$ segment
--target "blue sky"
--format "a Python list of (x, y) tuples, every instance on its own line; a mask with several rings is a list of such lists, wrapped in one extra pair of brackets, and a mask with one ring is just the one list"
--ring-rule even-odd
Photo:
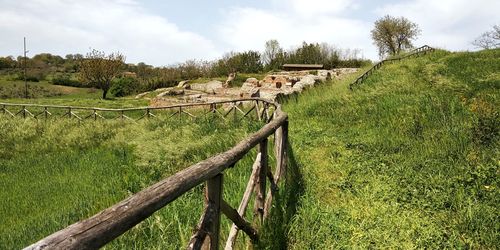
[(415, 45), (425, 44), (451, 50), (469, 50), (474, 49), (469, 42), (499, 22), (500, 0), (409, 0), (401, 1), (391, 0), (379, 1), (357, 0), (232, 0), (201, 0), (167, 1), (145, 0), (85, 0), (26, 0), (20, 1), (0, 0), (0, 56), (12, 55), (16, 56), (22, 54), (22, 37), (27, 36), (30, 55), (45, 52), (63, 55), (70, 53), (87, 53), (90, 47), (108, 52), (119, 51), (126, 55), (128, 62), (144, 62), (158, 66), (172, 64), (190, 59), (215, 59), (230, 51), (263, 50), (265, 41), (276, 38), (286, 50), (303, 42), (326, 42), (341, 48), (359, 49), (366, 58), (377, 60), (377, 52), (371, 41), (370, 34), (374, 21), (385, 15), (404, 16), (420, 25), (422, 33)]

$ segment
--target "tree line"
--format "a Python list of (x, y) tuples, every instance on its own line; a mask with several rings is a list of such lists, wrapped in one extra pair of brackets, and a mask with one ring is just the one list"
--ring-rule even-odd
[[(225, 77), (232, 73), (258, 73), (281, 70), (283, 64), (289, 63), (322, 64), (328, 69), (340, 67), (360, 67), (371, 62), (362, 58), (359, 50), (340, 49), (326, 43), (309, 43), (303, 42), (301, 46), (286, 50), (281, 47), (276, 39), (266, 42), (264, 52), (250, 50), (242, 52), (230, 52), (225, 54), (220, 58), (212, 61), (190, 60), (170, 66), (156, 67), (142, 62), (135, 64), (125, 63), (125, 57), (119, 53), (112, 53), (108, 55), (95, 49), (85, 55), (79, 54), (69, 54), (64, 57), (47, 53), (38, 54), (30, 58), (16, 57), (0, 57), (0, 71), (12, 75), (14, 80), (23, 80), (22, 70), (25, 66), (29, 69), (27, 75), (27, 81), (35, 81), (48, 80), (55, 84), (79, 87), (89, 86), (101, 88), (104, 92), (103, 98), (109, 90), (116, 96), (128, 95), (137, 92), (152, 90), (157, 88), (174, 86), (180, 81), (201, 78)], [(112, 77), (108, 79), (96, 79), (97, 75), (102, 78), (104, 73)], [(101, 65), (101, 72), (97, 72), (95, 65)], [(89, 69), (97, 73), (94, 78), (90, 73)], [(127, 71), (131, 74), (120, 74)]]

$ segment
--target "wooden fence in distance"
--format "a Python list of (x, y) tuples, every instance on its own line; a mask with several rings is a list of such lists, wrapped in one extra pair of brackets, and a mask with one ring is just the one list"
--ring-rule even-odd
[(0, 103), (0, 113), (7, 117), (16, 118), (14, 117), (31, 118), (41, 120), (46, 120), (56, 118), (63, 118), (74, 119), (80, 121), (95, 120), (93, 121), (115, 119), (136, 122), (143, 119), (156, 118), (160, 114), (168, 118), (176, 118), (181, 119), (184, 117), (194, 119), (206, 116), (211, 114), (225, 120), (230, 118), (231, 114), (235, 117), (240, 116), (240, 119), (254, 115), (260, 120), (268, 121), (272, 118), (273, 110), (275, 107), (274, 103), (271, 103), (264, 99), (258, 98), (247, 98), (241, 99), (203, 103), (190, 103), (167, 106), (153, 107), (121, 108), (123, 109), (104, 108), (49, 105), (5, 103)]
[(403, 56), (383, 60), (374, 65), (368, 70), (360, 76), (353, 82), (349, 85), (350, 90), (353, 90), (353, 87), (360, 84), (374, 72), (380, 68), (386, 63), (397, 61), (402, 61), (400, 60), (405, 59), (413, 56), (417, 56), (428, 53), (429, 52), (433, 52), (435, 49), (427, 45), (424, 45), (424, 46), (417, 48), (413, 50), (408, 54)]
[[(113, 240), (196, 186), (205, 183), (205, 208), (195, 232), (190, 239), (187, 249), (218, 249), (219, 241), (220, 218), (222, 213), (233, 222), (226, 244), (224, 249), (232, 249), (236, 239), (238, 231), (243, 231), (254, 242), (259, 241), (259, 228), (270, 211), (273, 197), (277, 191), (278, 184), (285, 177), (287, 166), (288, 119), (287, 114), (283, 112), (278, 104), (257, 99), (268, 107), (273, 106), (275, 111), (268, 116), (273, 118), (259, 130), (245, 139), (229, 150), (186, 168), (152, 185), (87, 219), (75, 223), (25, 248), (26, 249), (96, 249)], [(247, 186), (240, 204), (237, 210), (229, 205), (223, 197), (224, 177), (224, 171), (232, 167), (254, 147), (258, 148), (258, 152)], [(268, 140), (274, 134), (274, 152), (276, 159), (276, 166), (273, 174), (268, 161), (269, 157)], [(254, 210), (254, 219), (253, 223), (247, 220), (244, 216), (252, 194), (255, 193)]]

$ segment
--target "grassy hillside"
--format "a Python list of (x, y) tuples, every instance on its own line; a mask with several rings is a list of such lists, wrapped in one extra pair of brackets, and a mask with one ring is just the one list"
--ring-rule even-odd
[(357, 249), (400, 248), (404, 249), (423, 248), (434, 249), (453, 248), (496, 249), (500, 244), (500, 205), (499, 178), (500, 152), (499, 142), (500, 72), (500, 49), (470, 53), (451, 53), (440, 51), (422, 57), (384, 66), (353, 92), (348, 91), (349, 80), (308, 90), (295, 101), (291, 99), (284, 107), (290, 115), (291, 141), (295, 157), (303, 179), (304, 192), (299, 199), (297, 214), (287, 228), (287, 243), (289, 249), (313, 249), (352, 248)]
[(29, 99), (25, 99), (25, 85), (23, 81), (13, 80), (5, 76), (0, 76), (0, 102), (19, 103), (49, 104), (54, 105), (88, 106), (101, 107), (123, 107), (146, 106), (148, 105), (148, 101), (143, 99), (121, 98), (114, 98), (105, 100), (101, 99), (102, 95), (102, 90), (91, 88), (81, 88), (57, 85), (52, 84), (48, 81), (32, 82), (28, 82), (28, 93)]
[[(495, 249), (500, 243), (499, 209), (500, 197), (498, 184), (499, 166), (500, 49), (473, 53), (451, 53), (440, 51), (422, 57), (384, 66), (353, 92), (347, 89), (353, 78), (319, 86), (284, 104), (284, 109), (290, 114), (290, 137), (291, 145), (288, 178), (285, 188), (281, 188), (271, 218), (266, 225), (259, 248), (281, 249), (384, 248), (428, 248), (432, 249), (451, 248)], [(97, 212), (162, 178), (218, 152), (224, 151), (263, 125), (254, 122), (228, 123), (217, 120), (202, 120), (193, 123), (174, 121), (156, 121), (133, 124), (108, 121), (100, 123), (61, 120), (48, 122), (14, 119), (0, 120), (0, 249), (14, 249), (23, 247), (57, 230)], [(108, 245), (107, 249), (177, 249), (185, 246), (202, 212), (202, 187), (197, 187)], [(225, 175), (224, 198), (236, 208), (245, 187), (255, 153), (253, 151)], [(145, 105), (139, 101), (125, 99), (99, 100), (91, 95), (84, 97), (77, 94), (71, 98), (54, 97), (29, 100), (36, 103), (115, 107)], [(220, 239), (225, 240), (230, 224), (224, 216)], [(244, 248), (247, 239), (242, 237), (237, 248)], [(24, 99), (8, 99), (19, 103)]]
[[(77, 221), (88, 217), (128, 196), (181, 169), (231, 147), (261, 126), (258, 122), (223, 122), (218, 119), (210, 119), (195, 121), (147, 121), (137, 124), (108, 121), (98, 122), (89, 121), (80, 124), (76, 121), (58, 120), (47, 122), (38, 122), (34, 120), (10, 119), (1, 118), (0, 123), (0, 204), (0, 249), (19, 249)], [(113, 249), (135, 248), (146, 249), (171, 249), (185, 246), (202, 212), (203, 200), (202, 187), (198, 187), (177, 200), (106, 247)], [(225, 175), (225, 197), (233, 206), (237, 206), (245, 188), (255, 153), (253, 152)], [(227, 235), (230, 225), (225, 219), (222, 230)], [(245, 240), (242, 236), (239, 244), (244, 244)]]

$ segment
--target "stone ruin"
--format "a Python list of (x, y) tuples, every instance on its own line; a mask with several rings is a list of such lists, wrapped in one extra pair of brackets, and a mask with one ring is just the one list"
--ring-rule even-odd
[[(266, 76), (261, 80), (254, 78), (248, 78), (241, 87), (231, 87), (236, 74), (230, 74), (227, 80), (223, 82), (215, 80), (205, 83), (191, 83), (188, 81), (181, 81), (176, 87), (160, 89), (156, 89), (155, 93), (159, 93), (154, 98), (150, 98), (150, 106), (164, 106), (182, 103), (209, 102), (228, 100), (243, 98), (259, 97), (275, 101), (279, 95), (299, 94), (306, 88), (313, 87), (317, 84), (332, 79), (340, 79), (347, 75), (358, 71), (358, 68), (340, 68), (329, 70), (320, 70), (314, 71), (314, 75), (309, 71), (286, 71), (273, 73)], [(145, 98), (150, 92), (146, 92), (136, 96), (136, 98)]]

